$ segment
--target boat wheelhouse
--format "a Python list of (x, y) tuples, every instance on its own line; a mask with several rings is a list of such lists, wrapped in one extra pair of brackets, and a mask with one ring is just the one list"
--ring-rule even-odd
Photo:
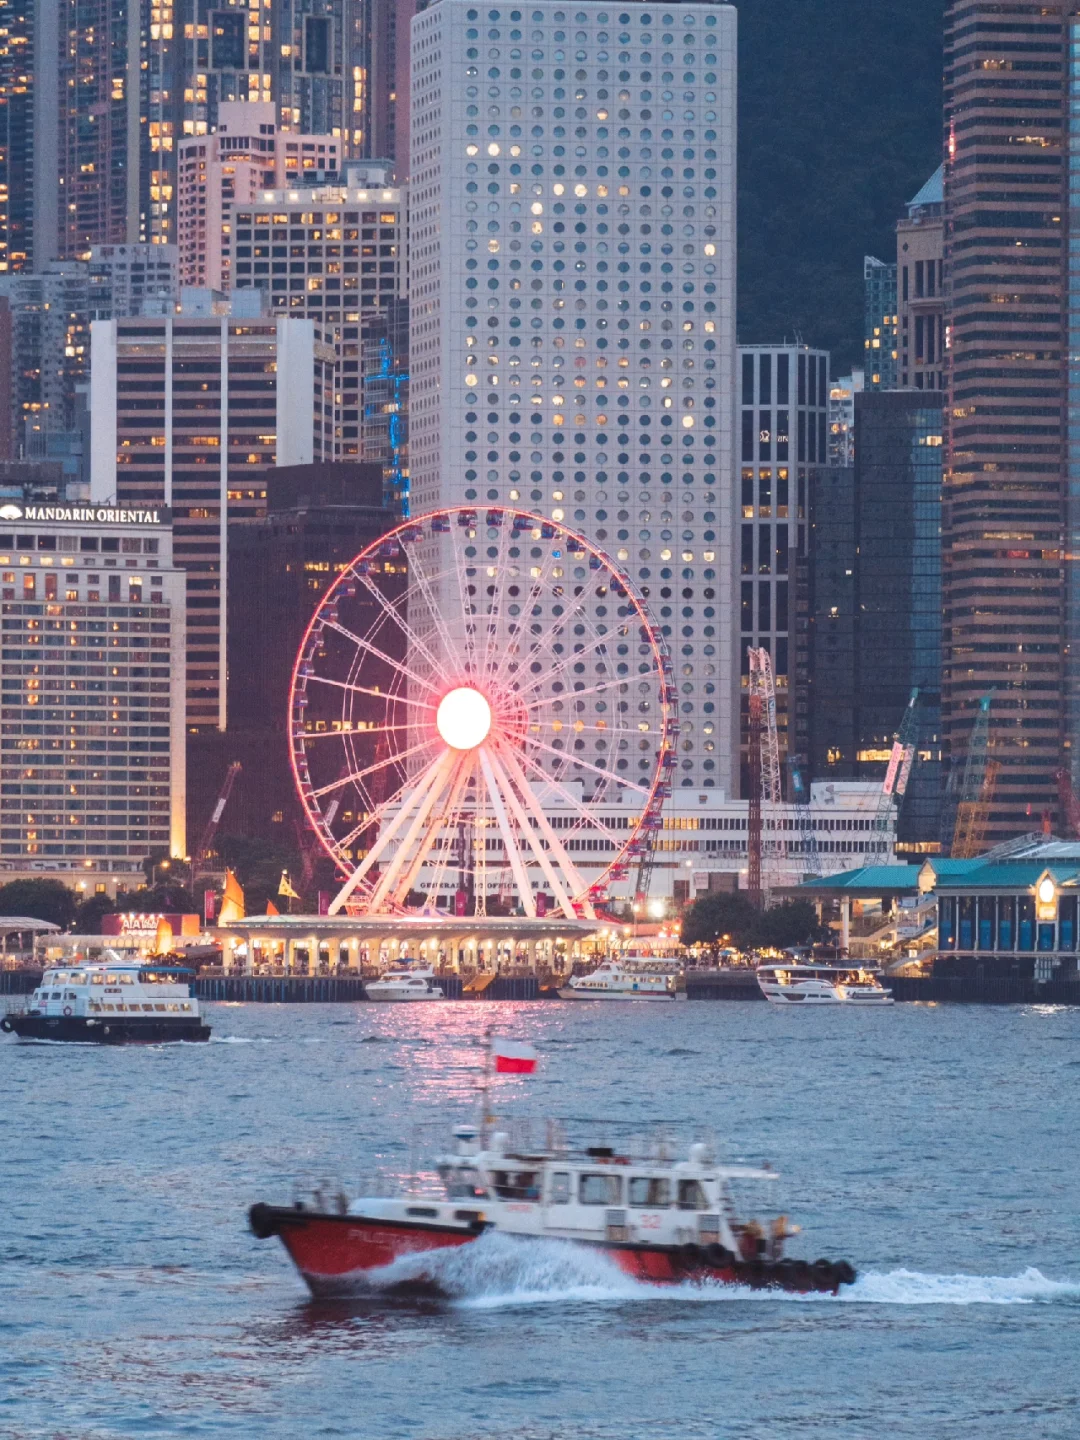
[(75, 966), (46, 969), (40, 983), (22, 1007), (9, 1009), (0, 1021), (0, 1029), (24, 1039), (75, 1041), (109, 1044), (207, 1040), (212, 1032), (203, 1022), (193, 989), (194, 971), (180, 966), (124, 961), (112, 951), (105, 960)]

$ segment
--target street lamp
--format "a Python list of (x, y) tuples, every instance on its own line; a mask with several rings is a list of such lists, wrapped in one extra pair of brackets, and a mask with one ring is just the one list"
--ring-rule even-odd
[(154, 863), (152, 869), (152, 876), (156, 887), (157, 882), (157, 874), (158, 870), (168, 871), (171, 863), (169, 859)]

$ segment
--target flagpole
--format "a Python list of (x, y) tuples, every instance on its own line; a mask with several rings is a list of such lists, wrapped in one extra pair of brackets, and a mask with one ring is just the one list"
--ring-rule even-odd
[(488, 1095), (491, 1072), (493, 1025), (489, 1025), (485, 1032), (484, 1060), (480, 1085), (480, 1102), (481, 1106), (480, 1127), (480, 1134), (481, 1150), (487, 1150), (488, 1130), (491, 1118), (488, 1113)]

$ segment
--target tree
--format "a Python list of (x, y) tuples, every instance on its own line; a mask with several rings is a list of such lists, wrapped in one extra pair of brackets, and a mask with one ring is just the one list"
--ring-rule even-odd
[(693, 902), (684, 914), (681, 933), (682, 942), (687, 945), (699, 944), (716, 945), (725, 936), (737, 947), (743, 948), (754, 943), (761, 917), (745, 894), (715, 891), (705, 894)]
[(72, 924), (76, 914), (77, 898), (74, 892), (60, 881), (44, 879), (27, 879), (12, 881), (0, 887), (0, 915), (30, 917), (51, 922), (65, 929)]
[(739, 948), (778, 948), (811, 943), (830, 935), (818, 923), (814, 906), (807, 900), (788, 900), (759, 913), (744, 893), (710, 892), (693, 902), (684, 915), (681, 936), (685, 945), (701, 944), (713, 946), (726, 941)]

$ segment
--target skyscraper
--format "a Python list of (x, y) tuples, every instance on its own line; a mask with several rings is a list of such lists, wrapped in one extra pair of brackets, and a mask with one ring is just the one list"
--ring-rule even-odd
[(309, 321), (262, 316), (255, 304), (245, 313), (206, 303), (210, 292), (188, 292), (188, 303), (177, 315), (97, 322), (92, 327), (92, 497), (102, 501), (114, 496), (122, 506), (170, 506), (174, 519), (174, 559), (187, 573), (186, 705), (188, 729), (221, 729), (226, 725), (225, 649), (228, 588), (227, 533), (229, 523), (265, 511), (266, 467), (323, 460), (332, 441), (332, 352)]
[[(828, 407), (829, 353), (793, 344), (740, 346), (740, 482), (741, 524), (739, 542), (741, 668), (744, 687), (749, 681), (748, 648), (764, 647), (771, 655), (776, 686), (778, 739), (781, 759), (806, 751), (805, 634), (796, 624), (796, 594), (799, 568), (806, 560), (810, 493), (817, 471), (829, 464)], [(748, 689), (741, 724), (741, 748), (745, 756), (749, 742)]]
[(948, 314), (943, 536), (944, 580), (943, 726), (953, 766), (962, 763), (980, 698), (992, 691), (990, 734), (993, 757), (1000, 765), (987, 835), (990, 843), (1038, 827), (1043, 811), (1057, 812), (1056, 772), (1065, 754), (1077, 765), (1076, 731), (1080, 720), (1080, 613), (1074, 555), (1080, 553), (1080, 461), (1066, 451), (1066, 390), (1080, 402), (1080, 374), (1067, 364), (1066, 344), (1080, 339), (1080, 282), (1071, 278), (1068, 241), (1077, 199), (1070, 195), (1063, 125), (1080, 126), (1080, 96), (1069, 60), (1080, 57), (1080, 35), (1071, 4), (1053, 0), (1035, 9), (1023, 4), (954, 0), (945, 11), (945, 283)]
[[(516, 502), (571, 524), (605, 547), (646, 595), (671, 649), (682, 724), (674, 785), (735, 792), (738, 726), (733, 567), (733, 475), (735, 9), (712, 3), (608, 5), (601, 0), (534, 0), (519, 7), (436, 0), (412, 22), (410, 416), (411, 483), (415, 505)], [(630, 776), (651, 762), (621, 758)], [(491, 543), (480, 517), (476, 547)]]
[(900, 388), (942, 390), (945, 356), (945, 304), (943, 290), (943, 215), (942, 166), (908, 203), (906, 215), (897, 223), (897, 309), (899, 324), (897, 373)]
[(0, 0), (0, 274), (38, 268), (58, 256), (58, 209), (57, 204), (59, 113), (59, 4), (46, 0)]
[(870, 390), (895, 388), (897, 356), (897, 266), (867, 255), (864, 259), (864, 354), (865, 388)]

